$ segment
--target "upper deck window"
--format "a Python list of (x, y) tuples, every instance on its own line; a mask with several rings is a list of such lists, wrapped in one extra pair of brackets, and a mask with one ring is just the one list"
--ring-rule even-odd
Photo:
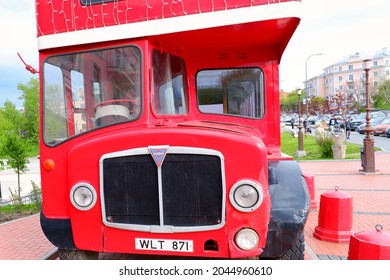
[(156, 114), (163, 115), (178, 115), (187, 114), (188, 110), (187, 105), (187, 89), (185, 86), (185, 67), (184, 60), (177, 56), (165, 52), (161, 52), (154, 50), (152, 55), (153, 71), (154, 99), (153, 97), (153, 109)]
[(141, 106), (141, 55), (139, 49), (134, 47), (119, 48), (88, 52), (68, 54), (50, 57), (45, 61), (43, 71), (43, 105), (44, 119), (43, 132), (45, 144), (55, 145), (73, 136), (101, 127), (135, 120), (139, 117)]
[(110, 2), (119, 1), (123, 1), (121, 0), (80, 0), (81, 4), (84, 5), (98, 4), (102, 4)]
[(203, 113), (218, 114), (238, 116), (258, 119), (262, 117), (264, 113), (264, 83), (263, 72), (258, 68), (241, 68), (237, 69), (229, 69), (207, 70), (203, 70), (198, 73), (196, 78), (197, 84), (197, 90), (198, 108)]

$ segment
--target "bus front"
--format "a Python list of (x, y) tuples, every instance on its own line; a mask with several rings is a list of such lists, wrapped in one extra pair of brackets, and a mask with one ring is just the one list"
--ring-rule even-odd
[[(237, 22), (234, 18), (254, 9), (260, 12), (260, 5), (256, 8), (222, 10), (214, 14), (225, 19), (206, 28), (200, 20), (198, 28), (188, 27), (187, 13), (168, 21), (172, 31), (159, 33), (148, 31), (135, 37), (124, 32), (123, 26), (113, 24), (113, 28), (99, 27), (93, 30), (77, 30), (40, 37), (41, 128), (40, 151), (43, 204), (41, 215), (41, 225), (46, 236), (59, 250), (60, 259), (96, 258), (99, 252), (221, 258), (278, 257), (299, 239), (307, 214), (306, 200), (293, 206), (286, 202), (295, 190), (293, 186), (282, 192), (279, 204), (271, 199), (271, 192), (278, 193), (280, 182), (289, 181), (300, 186), (302, 179), (298, 169), (287, 164), (280, 151), (278, 91), (278, 65), (283, 50), (299, 22), (299, 18), (274, 16), (266, 20)], [(114, 7), (128, 1), (108, 1), (104, 4), (82, 1), (73, 6), (75, 24), (82, 9)], [(288, 1), (271, 9), (277, 15), (282, 7), (289, 9), (294, 1)], [(279, 171), (285, 172), (286, 180), (274, 180)], [(40, 15), (46, 7), (41, 0), (37, 8)], [(166, 19), (154, 21), (166, 25)], [(156, 26), (152, 20), (145, 25)], [(266, 36), (250, 36), (261, 33)]]

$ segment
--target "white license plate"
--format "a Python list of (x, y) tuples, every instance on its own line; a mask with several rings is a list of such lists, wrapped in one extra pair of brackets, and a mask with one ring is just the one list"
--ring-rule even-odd
[(189, 252), (193, 252), (193, 241), (191, 240), (183, 240), (161, 239), (152, 239), (140, 238), (136, 238), (135, 241), (135, 246), (137, 250), (143, 250), (166, 251), (170, 251)]

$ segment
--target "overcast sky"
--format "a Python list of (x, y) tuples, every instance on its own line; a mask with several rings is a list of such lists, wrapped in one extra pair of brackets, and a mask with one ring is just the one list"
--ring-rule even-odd
[[(390, 4), (390, 0), (307, 0), (303, 2), (304, 9), (301, 22), (296, 31), (282, 58), (280, 70), (280, 88), (288, 91), (303, 87), (305, 79), (306, 61), (307, 59), (307, 71), (308, 79), (322, 73), (324, 68), (333, 64), (348, 56), (356, 53), (360, 53), (362, 57), (370, 57), (377, 51), (388, 46), (390, 51), (390, 27), (389, 22)], [(324, 55), (307, 58), (316, 53), (323, 53)]]
[(33, 0), (20, 0), (16, 1), (8, 0), (0, 0), (0, 37), (2, 42), (0, 46), (0, 107), (3, 107), (5, 100), (9, 100), (19, 107), (23, 104), (19, 98), (22, 94), (17, 88), (18, 83), (27, 83), (33, 77), (38, 78), (38, 75), (33, 75), (25, 69), (24, 65), (17, 55), (18, 52), (27, 63), (32, 65), (33, 67), (38, 68), (38, 56), (36, 36), (35, 3)]
[[(325, 53), (321, 56), (314, 56), (309, 59), (307, 65), (308, 78), (321, 74), (323, 69), (347, 56), (358, 52), (369, 57), (376, 51), (386, 47), (390, 48), (390, 25), (388, 20), (390, 9), (390, 0), (304, 0), (302, 20), (282, 58), (280, 70), (280, 88), (287, 91), (302, 88), (305, 80), (305, 62), (310, 55), (318, 53)], [(2, 107), (6, 98), (20, 107), (22, 103), (19, 99), (21, 92), (17, 90), (17, 83), (26, 83), (33, 77), (39, 78), (27, 71), (16, 53), (20, 53), (24, 60), (34, 68), (38, 68), (38, 58), (35, 19), (35, 2), (31, 0), (0, 0), (0, 36), (2, 43), (0, 49), (0, 107)]]

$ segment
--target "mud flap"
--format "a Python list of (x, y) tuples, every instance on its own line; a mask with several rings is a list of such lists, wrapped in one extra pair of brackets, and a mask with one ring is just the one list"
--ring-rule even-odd
[(259, 258), (278, 258), (290, 249), (299, 239), (304, 229), (305, 224), (307, 220), (310, 203), (310, 196), (307, 185), (300, 168), (296, 161), (288, 160), (284, 160), (278, 161), (269, 161), (269, 184), (271, 199), (271, 217), (268, 232), (266, 246), (263, 253)]
[(63, 249), (69, 249), (73, 250), (77, 249), (74, 243), (73, 238), (70, 221), (69, 219), (50, 219), (44, 216), (43, 211), (41, 211), (40, 218), (41, 227), (45, 235), (50, 242), (56, 247)]

